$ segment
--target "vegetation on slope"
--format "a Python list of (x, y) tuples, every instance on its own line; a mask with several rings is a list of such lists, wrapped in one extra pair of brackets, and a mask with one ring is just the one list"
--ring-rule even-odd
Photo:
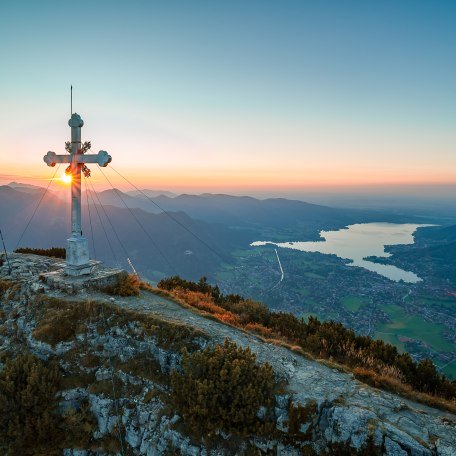
[(66, 249), (59, 247), (53, 247), (46, 249), (24, 247), (22, 248), (18, 248), (13, 252), (17, 253), (28, 254), (32, 254), (57, 258), (66, 259)]
[(191, 354), (185, 350), (183, 355), (182, 372), (173, 371), (171, 379), (172, 392), (171, 400), (175, 408), (183, 418), (185, 423), (194, 431), (210, 439), (218, 430), (240, 435), (263, 434), (267, 431), (272, 432), (274, 424), (259, 419), (257, 415), (260, 406), (269, 407), (274, 404), (274, 374), (272, 368), (269, 364), (256, 364), (256, 356), (247, 348), (238, 347), (235, 343), (225, 340), (224, 345), (218, 345), (212, 348), (208, 347), (203, 351), (196, 351)]
[[(78, 387), (84, 388), (90, 393), (114, 398), (111, 379), (96, 379), (95, 371), (106, 364), (106, 353), (99, 340), (94, 348), (87, 345), (94, 335), (112, 331), (134, 341), (149, 336), (156, 337), (160, 347), (166, 347), (175, 352), (183, 352), (182, 368), (170, 375), (161, 370), (159, 363), (148, 351), (123, 361), (116, 353), (111, 355), (115, 371), (114, 380), (116, 390), (120, 396), (148, 402), (157, 395), (174, 415), (176, 411), (183, 417), (185, 429), (199, 441), (201, 437), (224, 443), (216, 434), (220, 431), (241, 437), (248, 435), (259, 435), (274, 430), (275, 422), (269, 413), (260, 418), (256, 417), (261, 405), (272, 408), (277, 390), (273, 370), (268, 364), (257, 364), (255, 355), (231, 342), (200, 351), (194, 340), (204, 338), (204, 334), (190, 327), (161, 320), (149, 315), (120, 308), (115, 305), (93, 301), (69, 301), (37, 295), (27, 308), (36, 320), (33, 337), (54, 346), (61, 342), (73, 342), (69, 350), (44, 362), (31, 355), (8, 358), (0, 377), (0, 453), (7, 455), (58, 455), (64, 448), (105, 449), (112, 453), (119, 450), (113, 434), (101, 440), (92, 437), (97, 425), (93, 416), (83, 404), (78, 410), (70, 410), (63, 415), (58, 405), (61, 391)], [(143, 390), (147, 382), (123, 383), (119, 370), (154, 383), (155, 387), (145, 394)]]
[(105, 292), (111, 295), (115, 295), (123, 297), (132, 296), (139, 296), (140, 292), (140, 281), (138, 276), (133, 274), (129, 274), (123, 273), (118, 279), (117, 283), (114, 285), (105, 286), (101, 291)]
[(2, 298), (8, 295), (8, 298), (11, 294), (14, 295), (21, 287), (20, 283), (10, 280), (0, 280), (0, 298)]
[[(0, 448), (1, 454), (11, 456), (22, 455), (26, 456), (53, 455), (62, 454), (62, 450), (68, 446), (83, 447), (88, 444), (93, 430), (95, 421), (82, 406), (79, 410), (69, 410), (62, 416), (58, 414), (58, 403), (57, 394), (61, 386), (62, 375), (56, 362), (44, 362), (32, 355), (26, 354), (7, 360), (0, 374)], [(71, 433), (64, 432), (71, 428)]]
[(55, 397), (59, 387), (59, 373), (56, 365), (48, 366), (29, 355), (24, 355), (6, 363), (0, 375), (0, 446), (3, 454), (29, 454), (30, 449), (34, 446), (44, 454), (48, 446), (48, 441), (53, 438), (55, 431), (58, 427)]
[(70, 301), (39, 295), (34, 302), (37, 324), (33, 334), (35, 338), (54, 346), (58, 343), (73, 340), (77, 334), (82, 334), (88, 331), (89, 326), (95, 326), (98, 332), (102, 333), (114, 327), (126, 327), (132, 322), (137, 322), (144, 334), (155, 336), (159, 344), (164, 347), (179, 350), (183, 347), (196, 348), (194, 339), (198, 337), (204, 337), (204, 333), (193, 328), (181, 324), (168, 322), (147, 314), (121, 308), (113, 304), (104, 303), (97, 301)]
[(375, 340), (367, 336), (357, 336), (353, 330), (345, 328), (342, 324), (333, 321), (321, 322), (316, 318), (310, 316), (307, 322), (288, 313), (271, 312), (265, 305), (245, 299), (238, 295), (223, 295), (218, 288), (210, 285), (204, 277), (198, 282), (190, 282), (176, 276), (158, 282), (158, 288), (167, 291), (187, 304), (209, 313), (223, 321), (248, 330), (252, 330), (265, 337), (279, 339), (317, 357), (323, 358), (348, 366), (361, 379), (369, 383), (399, 392), (406, 393), (412, 389), (418, 392), (440, 397), (454, 402), (456, 397), (456, 381), (452, 382), (438, 372), (431, 360), (426, 359), (416, 363), (408, 353), (399, 353), (395, 347), (381, 340)]
[[(114, 435), (107, 434), (101, 439), (94, 439), (94, 431), (97, 427), (93, 417), (84, 404), (63, 414), (57, 406), (60, 391), (80, 387), (92, 393), (113, 398), (112, 381), (104, 377), (97, 380), (95, 373), (100, 367), (108, 368), (107, 356), (111, 356), (115, 371), (113, 379), (118, 393), (127, 401), (126, 408), (140, 401), (146, 404), (158, 397), (169, 407), (161, 410), (172, 414), (177, 410), (185, 419), (185, 428), (194, 432), (193, 437), (215, 434), (218, 429), (240, 437), (239, 442), (246, 442), (243, 435), (273, 435), (274, 421), (269, 422), (267, 407), (274, 405), (275, 386), (272, 371), (268, 365), (257, 365), (251, 351), (229, 343), (200, 351), (194, 340), (206, 337), (200, 331), (139, 312), (124, 309), (112, 304), (90, 301), (68, 301), (36, 294), (25, 306), (11, 306), (9, 300), (2, 300), (5, 316), (0, 317), (0, 322), (11, 321), (11, 314), (18, 318), (18, 312), (37, 323), (33, 334), (35, 338), (54, 345), (60, 342), (73, 342), (59, 349), (59, 355), (45, 362), (32, 357), (7, 360), (0, 378), (0, 416), (7, 417), (0, 430), (0, 454), (47, 455), (61, 454), (62, 448), (76, 448), (106, 451), (110, 454), (120, 451)], [(109, 332), (110, 337), (121, 337), (127, 344), (147, 341), (150, 335), (164, 348), (168, 348), (175, 353), (186, 346), (191, 353), (184, 351), (182, 370), (169, 376), (149, 351), (137, 351), (132, 358), (122, 358), (104, 342), (110, 338), (99, 337)], [(302, 424), (310, 420), (312, 426), (316, 416), (316, 404), (290, 406), (288, 436), (279, 435), (293, 443), (297, 441), (309, 442), (311, 427), (303, 429)], [(262, 305), (240, 299), (231, 313), (246, 327), (255, 315), (260, 315), (266, 320), (269, 311)], [(2, 324), (0, 329), (7, 330), (12, 354), (19, 352), (25, 340), (22, 336), (14, 339), (14, 334), (20, 335), (18, 326)], [(29, 447), (30, 440), (18, 440), (18, 436), (29, 436), (37, 428), (37, 434), (49, 428), (49, 440), (41, 444), (37, 437)], [(152, 389), (146, 381), (132, 383), (123, 381), (120, 371), (153, 382)], [(47, 397), (47, 402), (30, 409), (30, 393)], [(347, 444), (338, 444), (336, 454), (356, 454)], [(211, 294), (181, 289), (182, 296), (212, 296)], [(225, 309), (211, 298), (214, 309), (221, 312)], [(198, 284), (191, 285), (206, 289), (210, 286), (203, 280)], [(23, 409), (27, 409), (27, 427), (21, 418)], [(6, 294), (10, 292), (15, 282), (5, 283)], [(265, 413), (256, 415), (261, 404), (265, 406)], [(257, 328), (264, 328), (273, 333), (271, 329), (256, 322)], [(370, 447), (365, 454), (376, 454)], [(126, 430), (119, 424), (122, 433)], [(6, 353), (1, 356), (4, 363)]]
[[(10, 350), (0, 353), (1, 361), (5, 363), (0, 375), (0, 454), (11, 456), (23, 455), (28, 456), (61, 455), (64, 448), (84, 449), (117, 454), (120, 450), (116, 428), (100, 438), (94, 438), (97, 422), (83, 398), (75, 410), (71, 409), (64, 411), (59, 405), (62, 391), (83, 388), (90, 393), (107, 397), (111, 399), (115, 398), (111, 379), (97, 379), (95, 374), (99, 368), (106, 369), (109, 365), (108, 356), (114, 367), (114, 381), (117, 394), (129, 401), (141, 400), (147, 391), (149, 379), (160, 389), (169, 388), (170, 376), (161, 371), (159, 363), (149, 351), (136, 353), (131, 359), (124, 359), (117, 353), (109, 354), (109, 348), (103, 347), (103, 334), (110, 333), (115, 337), (122, 337), (134, 347), (148, 337), (153, 337), (161, 348), (179, 353), (184, 346), (193, 351), (199, 347), (195, 340), (202, 340), (206, 337), (201, 331), (181, 324), (168, 322), (139, 312), (123, 309), (112, 304), (90, 301), (68, 301), (40, 294), (34, 297), (23, 310), (37, 322), (32, 334), (36, 339), (54, 346), (62, 342), (69, 343), (65, 351), (50, 356), (49, 360), (41, 360), (29, 354), (17, 357), (18, 352), (29, 352), (22, 335), (17, 336), (17, 326), (6, 324), (12, 314), (17, 317), (17, 308), (11, 306), (12, 300), (2, 300), (2, 312), (10, 314), (0, 317), (0, 334), (11, 341)], [(123, 381), (122, 371), (145, 381), (133, 383)], [(149, 400), (156, 391), (152, 388), (149, 395)], [(5, 285), (8, 290), (13, 286), (12, 282)], [(123, 434), (125, 429), (120, 424)]]

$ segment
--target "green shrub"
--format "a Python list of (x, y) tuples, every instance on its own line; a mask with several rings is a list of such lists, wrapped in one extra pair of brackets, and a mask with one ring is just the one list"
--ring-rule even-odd
[(56, 414), (57, 402), (56, 397), (60, 382), (60, 376), (57, 366), (52, 363), (47, 365), (32, 355), (22, 355), (7, 361), (0, 375), (0, 448), (2, 454), (9, 455), (21, 455), (54, 454), (54, 442), (59, 439), (59, 420)]
[[(238, 295), (223, 295), (218, 288), (210, 285), (204, 276), (197, 282), (191, 282), (175, 276), (161, 281), (156, 285), (161, 289), (177, 294), (181, 290), (196, 291), (210, 296), (214, 303), (238, 317), (242, 327), (247, 329), (252, 325), (261, 325), (270, 332), (270, 337), (280, 338), (289, 344), (296, 345), (308, 353), (316, 357), (329, 359), (354, 369), (358, 367), (368, 367), (371, 371), (381, 375), (386, 371), (397, 371), (400, 376), (400, 381), (417, 391), (441, 397), (454, 402), (456, 398), (456, 381), (451, 381), (438, 371), (432, 361), (427, 359), (416, 363), (408, 353), (400, 354), (394, 346), (381, 340), (375, 340), (368, 336), (360, 336), (340, 323), (332, 321), (320, 322), (317, 318), (310, 316), (307, 322), (290, 313), (271, 311), (263, 304), (244, 299)], [(186, 303), (192, 305), (192, 301)], [(394, 384), (397, 378), (393, 378)]]
[(14, 251), (15, 253), (32, 254), (43, 256), (53, 257), (62, 259), (66, 259), (66, 249), (59, 247), (52, 247), (48, 249), (44, 249), (24, 247), (25, 248), (18, 248)]
[(90, 410), (88, 403), (82, 403), (75, 409), (70, 409), (60, 416), (58, 412), (58, 391), (64, 386), (61, 374), (56, 363), (52, 362), (44, 362), (29, 353), (12, 359), (7, 359), (0, 375), (0, 454), (7, 456), (48, 456), (61, 455), (63, 448), (87, 448), (92, 440), (93, 431), (97, 428), (96, 420)]
[[(312, 430), (317, 414), (318, 408), (315, 400), (311, 400), (308, 404), (304, 405), (298, 404), (299, 405), (290, 404), (288, 424), (288, 435), (304, 440), (310, 440), (312, 435)], [(300, 426), (308, 424), (307, 430), (302, 431)]]
[(273, 370), (269, 364), (257, 364), (255, 355), (247, 348), (238, 347), (235, 343), (225, 340), (224, 344), (189, 354), (185, 349), (182, 362), (183, 372), (179, 373), (174, 370), (171, 376), (171, 401), (178, 412), (183, 418), (186, 425), (192, 430), (210, 438), (218, 430), (240, 435), (245, 435), (264, 432), (267, 423), (261, 422), (257, 417), (257, 413), (261, 405), (268, 407), (273, 404), (275, 383)]

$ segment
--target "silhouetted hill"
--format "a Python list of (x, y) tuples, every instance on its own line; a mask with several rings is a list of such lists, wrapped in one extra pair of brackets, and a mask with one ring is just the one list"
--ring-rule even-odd
[(146, 195), (151, 198), (156, 197), (161, 195), (169, 197), (174, 197), (178, 195), (174, 193), (169, 191), (163, 190), (158, 190), (144, 189), (140, 191), (135, 190), (126, 192), (128, 195), (146, 199)]
[(11, 182), (7, 185), (10, 187), (21, 191), (29, 191), (34, 192), (38, 190), (42, 190), (42, 187), (41, 187), (34, 185), (27, 184), (15, 182)]
[[(375, 221), (403, 222), (405, 218), (393, 214), (362, 210), (340, 209), (281, 198), (274, 198), (262, 200), (247, 196), (236, 196), (221, 194), (207, 194), (195, 195), (183, 194), (172, 198), (162, 195), (149, 199), (136, 197), (122, 193), (122, 197), (129, 206), (139, 208), (154, 213), (160, 212), (159, 206), (168, 211), (183, 211), (192, 217), (211, 222), (222, 223), (229, 226), (244, 227), (262, 229), (266, 227), (280, 228), (303, 225), (304, 233), (308, 235), (313, 231), (313, 236), (317, 236), (318, 230), (341, 227), (351, 223)], [(103, 203), (123, 207), (123, 203), (114, 190), (107, 190), (99, 193), (100, 198)]]
[[(164, 275), (177, 274), (190, 278), (214, 274), (223, 262), (230, 264), (230, 253), (239, 248), (244, 248), (267, 233), (268, 238), (273, 239), (275, 233), (291, 231), (298, 234), (303, 239), (317, 239), (321, 229), (336, 229), (352, 223), (374, 221), (403, 221), (396, 216), (366, 211), (338, 209), (281, 198), (261, 200), (246, 196), (241, 197), (220, 194), (182, 195), (176, 197), (160, 196), (153, 199), (162, 208), (171, 214), (165, 214), (147, 198), (137, 197), (115, 190), (107, 190), (99, 193), (100, 199), (117, 234), (113, 230), (102, 208), (92, 205), (91, 216), (97, 257), (111, 264), (119, 263), (127, 268), (126, 260), (129, 256), (140, 272), (150, 278), (158, 279)], [(68, 204), (59, 196), (48, 191), (19, 247), (39, 247), (64, 246), (70, 231)], [(9, 249), (14, 249), (24, 228), (45, 189), (0, 186), (0, 226), (4, 233)], [(86, 237), (91, 238), (90, 222), (85, 204), (87, 198), (83, 194), (83, 227)], [(97, 200), (90, 192), (88, 201)], [(196, 237), (184, 229), (182, 225), (188, 228)], [(147, 233), (139, 226), (136, 217)]]
[[(174, 212), (170, 214), (154, 214), (138, 209), (128, 210), (104, 204), (110, 224), (101, 206), (91, 206), (91, 216), (95, 245), (96, 257), (111, 265), (119, 263), (127, 269), (126, 256), (130, 258), (139, 271), (147, 277), (156, 278), (166, 275), (176, 273), (195, 278), (214, 270), (224, 259), (228, 260), (230, 252), (240, 244), (245, 244), (247, 240), (241, 231), (229, 229), (220, 224), (209, 223), (193, 219), (183, 212)], [(65, 246), (70, 230), (69, 223), (69, 208), (58, 198), (48, 192), (43, 200), (19, 246), (40, 247)], [(31, 194), (13, 189), (7, 186), (0, 186), (0, 225), (9, 250), (14, 250), (22, 232), (42, 195), (42, 192)], [(84, 235), (89, 238), (91, 250), (93, 254), (89, 214), (86, 206), (83, 206)], [(220, 257), (213, 251), (182, 227), (183, 225), (219, 253)], [(135, 216), (144, 229), (136, 221)], [(113, 225), (117, 234), (112, 230)]]

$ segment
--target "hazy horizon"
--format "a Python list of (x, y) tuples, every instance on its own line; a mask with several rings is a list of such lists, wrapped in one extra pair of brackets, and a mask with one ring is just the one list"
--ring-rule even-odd
[[(226, 188), (196, 188), (174, 187), (161, 187), (150, 184), (137, 187), (144, 190), (167, 192), (177, 195), (186, 194), (196, 195), (207, 194), (224, 194), (238, 196), (249, 196), (260, 199), (275, 198), (282, 198), (299, 200), (316, 204), (321, 204), (330, 206), (395, 209), (399, 208), (436, 209), (456, 206), (456, 184), (401, 185), (389, 186), (372, 185), (368, 186), (342, 186), (297, 188), (249, 188), (242, 189)], [(37, 179), (11, 175), (0, 175), (0, 185), (6, 185), (13, 183), (47, 187), (49, 179)], [(69, 194), (69, 185), (56, 176), (49, 188), (51, 190)], [(97, 192), (112, 189), (100, 176), (92, 181)], [(124, 192), (135, 191), (135, 188), (124, 182), (119, 182), (115, 187)]]

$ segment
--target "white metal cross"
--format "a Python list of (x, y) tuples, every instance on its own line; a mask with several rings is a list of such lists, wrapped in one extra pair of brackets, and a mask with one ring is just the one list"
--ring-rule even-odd
[(106, 167), (112, 160), (111, 156), (105, 151), (99, 151), (98, 154), (86, 154), (85, 152), (91, 148), (90, 142), (81, 144), (81, 129), (84, 123), (80, 116), (76, 113), (73, 113), (68, 123), (71, 128), (71, 143), (66, 143), (66, 148), (70, 155), (58, 155), (50, 150), (43, 158), (46, 164), (52, 167), (59, 163), (69, 163), (66, 173), (71, 175), (71, 237), (67, 240), (66, 265), (65, 272), (70, 275), (80, 275), (90, 273), (93, 265), (90, 261), (89, 257), (88, 240), (82, 236), (81, 211), (81, 170), (86, 176), (90, 176), (90, 171), (85, 164), (90, 163), (95, 163), (102, 167)]

